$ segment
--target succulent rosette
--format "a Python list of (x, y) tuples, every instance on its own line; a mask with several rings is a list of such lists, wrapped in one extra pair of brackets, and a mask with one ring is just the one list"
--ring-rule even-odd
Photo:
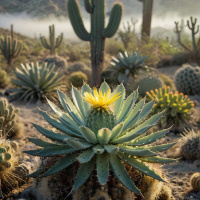
[[(147, 131), (158, 122), (162, 115), (162, 112), (147, 118), (153, 107), (155, 101), (153, 100), (145, 105), (145, 99), (143, 99), (136, 104), (138, 94), (137, 90), (132, 93), (125, 99), (126, 93), (123, 84), (117, 86), (113, 93), (108, 85), (105, 81), (97, 91), (96, 87), (92, 90), (87, 84), (84, 83), (80, 91), (73, 87), (72, 90), (72, 101), (62, 92), (58, 89), (58, 94), (63, 110), (59, 108), (52, 102), (48, 100), (48, 104), (57, 117), (53, 118), (42, 110), (41, 113), (46, 121), (63, 133), (54, 132), (46, 129), (38, 125), (34, 124), (35, 128), (43, 135), (53, 142), (47, 142), (41, 139), (29, 138), (30, 141), (43, 148), (27, 151), (26, 153), (37, 156), (51, 156), (64, 155), (58, 161), (45, 172), (41, 176), (46, 176), (54, 174), (60, 171), (78, 161), (80, 166), (74, 181), (73, 190), (78, 189), (89, 177), (92, 171), (96, 169), (97, 177), (99, 184), (105, 185), (109, 177), (109, 171), (111, 170), (117, 179), (126, 187), (130, 190), (138, 194), (142, 195), (138, 188), (137, 188), (123, 165), (126, 163), (144, 174), (160, 181), (164, 181), (159, 175), (148, 167), (144, 162), (163, 163), (169, 163), (175, 161), (174, 159), (164, 158), (157, 156), (157, 152), (162, 152), (172, 147), (176, 143), (148, 146), (166, 134), (170, 129), (166, 129), (147, 135)], [(39, 175), (39, 170), (29, 176), (36, 177)]]

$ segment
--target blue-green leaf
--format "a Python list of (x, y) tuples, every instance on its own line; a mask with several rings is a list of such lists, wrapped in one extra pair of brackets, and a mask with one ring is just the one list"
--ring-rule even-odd
[(95, 144), (98, 142), (95, 134), (92, 130), (86, 127), (82, 126), (79, 128), (82, 135), (85, 139), (87, 141), (90, 143)]
[(100, 154), (104, 153), (105, 149), (99, 144), (93, 147), (93, 152), (94, 150), (95, 154)]
[(112, 130), (112, 134), (110, 140), (112, 140), (118, 137), (123, 129), (124, 125), (123, 121), (122, 123), (116, 125)]
[(108, 153), (115, 154), (119, 151), (119, 146), (115, 145), (104, 145), (104, 147)]
[(110, 88), (108, 84), (104, 81), (101, 85), (99, 89), (100, 90), (102, 91), (102, 94), (107, 93), (107, 92)]
[(97, 136), (97, 138), (100, 144), (104, 145), (108, 143), (110, 140), (112, 134), (111, 130), (110, 130), (107, 128), (103, 128), (99, 130)]
[(50, 143), (40, 139), (36, 138), (28, 138), (29, 141), (37, 145), (38, 146), (43, 147), (47, 147), (60, 146), (57, 144)]
[(155, 157), (151, 157), (139, 158), (138, 159), (144, 162), (159, 163), (163, 163), (161, 164), (176, 162), (177, 160), (177, 159), (163, 158), (165, 157), (153, 156)]

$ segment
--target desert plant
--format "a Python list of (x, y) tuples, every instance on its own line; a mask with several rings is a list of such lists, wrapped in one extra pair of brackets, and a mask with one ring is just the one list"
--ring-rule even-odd
[(192, 187), (195, 192), (199, 192), (200, 190), (200, 173), (198, 172), (197, 172), (193, 174), (190, 179), (190, 183)]
[(181, 68), (176, 71), (175, 76), (175, 84), (178, 91), (188, 95), (193, 95), (200, 94), (200, 68), (199, 66), (193, 67), (191, 65), (187, 64), (188, 65), (183, 65)]
[(170, 87), (165, 85), (162, 88), (156, 89), (146, 93), (147, 95), (151, 100), (156, 98), (156, 101), (152, 113), (156, 113), (165, 110), (163, 117), (161, 119), (160, 124), (163, 128), (174, 124), (175, 128), (175, 129), (180, 127), (181, 125), (186, 124), (191, 120), (191, 117), (192, 109), (194, 105), (193, 102), (185, 95), (184, 97), (183, 93), (179, 93), (178, 91), (172, 92), (170, 91)]
[(14, 39), (13, 32), (13, 25), (11, 25), (11, 36), (5, 36), (0, 38), (0, 48), (2, 52), (2, 53), (6, 59), (9, 66), (10, 65), (11, 65), (14, 58), (16, 58), (20, 53), (22, 48), (22, 44), (21, 41), (16, 41), (18, 40)]
[(188, 160), (195, 160), (200, 159), (200, 132), (198, 133), (197, 133), (193, 130), (185, 130), (183, 133), (183, 144), (180, 149), (180, 156), (185, 159)]
[(15, 72), (16, 78), (11, 81), (18, 86), (18, 88), (14, 88), (10, 90), (13, 93), (11, 97), (10, 96), (11, 100), (17, 99), (20, 100), (32, 102), (39, 100), (44, 100), (46, 96), (47, 97), (52, 98), (50, 99), (56, 100), (55, 94), (57, 86), (58, 87), (63, 88), (63, 75), (57, 71), (55, 71), (55, 66), (52, 64), (47, 65), (47, 63), (42, 63), (40, 67), (38, 63), (34, 64), (34, 63), (29, 64), (23, 65), (21, 65), (21, 70), (17, 68)]
[(74, 72), (69, 75), (68, 80), (74, 87), (80, 87), (84, 84), (82, 83), (85, 82), (87, 83), (88, 79), (86, 74), (80, 71), (76, 71), (78, 72)]
[(0, 68), (0, 88), (4, 88), (3, 89), (7, 87), (10, 83), (10, 78), (8, 76), (6, 71), (5, 70), (1, 70)]
[(135, 83), (134, 84), (133, 82), (135, 90), (137, 87), (138, 89), (139, 94), (143, 97), (146, 95), (146, 92), (150, 92), (152, 90), (158, 89), (162, 87), (164, 85), (163, 81), (159, 77), (151, 76), (146, 76), (141, 78)]
[(79, 38), (85, 41), (90, 41), (91, 45), (91, 56), (93, 85), (97, 87), (100, 83), (100, 74), (104, 59), (105, 39), (106, 38), (112, 37), (116, 32), (119, 26), (121, 20), (122, 12), (122, 7), (119, 3), (115, 3), (111, 11), (110, 18), (107, 27), (105, 27), (105, 0), (86, 0), (84, 1), (86, 10), (91, 16), (91, 33), (88, 33), (84, 26), (82, 17), (81, 16), (79, 5), (77, 0), (69, 0), (68, 3), (68, 11), (70, 20), (72, 25), (75, 32)]
[(18, 109), (15, 109), (12, 105), (8, 103), (7, 99), (3, 98), (1, 98), (0, 101), (0, 128), (2, 132), (1, 133), (1, 137), (8, 138), (16, 137), (20, 137), (23, 134), (24, 128), (23, 124), (17, 115), (18, 111)]
[(55, 30), (54, 25), (50, 25), (52, 26), (49, 26), (49, 43), (48, 43), (46, 38), (44, 37), (46, 36), (41, 36), (40, 39), (41, 43), (45, 48), (50, 50), (50, 54), (53, 55), (55, 54), (55, 49), (59, 47), (61, 45), (63, 38), (63, 33), (60, 34), (62, 35), (59, 35), (55, 40)]
[(122, 82), (126, 85), (129, 81), (130, 77), (134, 77), (142, 72), (144, 72), (148, 71), (149, 68), (148, 67), (144, 65), (144, 62), (147, 57), (148, 56), (143, 57), (138, 53), (137, 52), (133, 52), (133, 54), (128, 54), (125, 50), (125, 52), (120, 53), (115, 57), (112, 58), (111, 63), (111, 67), (106, 70), (111, 72), (111, 76), (115, 79), (117, 79), (118, 83), (122, 83)]
[[(85, 183), (96, 166), (98, 182), (102, 185), (107, 182), (110, 168), (118, 180), (130, 190), (141, 195), (141, 193), (134, 184), (123, 165), (124, 162), (145, 174), (162, 182), (164, 180), (142, 162), (168, 163), (175, 161), (174, 159), (164, 158), (157, 156), (156, 152), (162, 152), (172, 147), (174, 143), (152, 146), (145, 146), (150, 144), (166, 134), (169, 130), (169, 128), (147, 135), (145, 134), (161, 117), (163, 113), (158, 113), (145, 120), (153, 107), (155, 101), (154, 100), (146, 104), (144, 99), (135, 105), (138, 94), (137, 90), (131, 94), (125, 100), (125, 89), (122, 84), (118, 86), (112, 94), (107, 82), (103, 82), (98, 92), (96, 88), (92, 91), (90, 87), (86, 84), (83, 85), (80, 91), (73, 87), (72, 92), (73, 103), (64, 93), (58, 90), (59, 99), (64, 111), (59, 108), (52, 102), (48, 100), (49, 105), (56, 115), (56, 120), (43, 111), (41, 113), (48, 123), (64, 133), (63, 134), (50, 131), (38, 125), (34, 124), (35, 127), (39, 132), (52, 141), (51, 143), (45, 141), (37, 138), (29, 138), (30, 141), (43, 148), (24, 152), (31, 155), (40, 156), (50, 156), (63, 155), (59, 160), (44, 173), (40, 177), (54, 174), (78, 161), (80, 165), (72, 190), (75, 190)], [(37, 177), (41, 170), (39, 170), (28, 176)]]
[(173, 90), (175, 90), (175, 85), (172, 79), (168, 76), (164, 74), (159, 74), (159, 76), (162, 80), (166, 86), (168, 86)]

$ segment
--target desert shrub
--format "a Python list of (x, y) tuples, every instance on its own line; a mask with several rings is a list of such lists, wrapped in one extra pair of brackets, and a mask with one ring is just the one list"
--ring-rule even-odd
[(178, 91), (188, 95), (193, 95), (200, 94), (200, 67), (198, 66), (194, 67), (190, 65), (183, 65), (181, 68), (176, 71), (175, 78), (175, 84)]
[(109, 39), (107, 40), (106, 41), (106, 48), (105, 46), (106, 53), (110, 54), (111, 55), (115, 55), (119, 52), (123, 52), (124, 51), (124, 47), (122, 43), (119, 41), (115, 39)]
[(10, 83), (10, 79), (9, 76), (8, 76), (6, 71), (5, 70), (1, 70), (0, 68), (0, 88), (4, 88), (3, 89), (7, 87)]
[(147, 92), (147, 95), (151, 100), (156, 99), (154, 107), (152, 113), (156, 113), (161, 112), (165, 110), (163, 117), (161, 119), (160, 124), (163, 128), (174, 124), (175, 129), (177, 129), (182, 126), (188, 123), (191, 119), (191, 117), (192, 109), (194, 105), (192, 101), (186, 96), (182, 95), (184, 94), (177, 91), (173, 92), (170, 91), (170, 87), (165, 85), (164, 87), (157, 89), (153, 91)]
[(86, 74), (80, 71), (76, 71), (78, 72), (74, 72), (69, 75), (68, 79), (69, 83), (70, 81), (72, 85), (76, 87), (80, 87), (84, 84), (82, 83), (85, 82), (87, 83), (88, 79)]
[(12, 100), (19, 100), (33, 102), (40, 100), (42, 101), (47, 97), (52, 99), (56, 101), (55, 94), (56, 94), (56, 90), (58, 87), (64, 89), (63, 80), (63, 75), (57, 71), (55, 70), (55, 66), (52, 64), (47, 65), (47, 63), (42, 63), (41, 66), (37, 62), (36, 64), (32, 63), (31, 64), (21, 65), (21, 70), (17, 68), (15, 72), (16, 78), (11, 81), (19, 87), (10, 89), (10, 92), (13, 93), (10, 98)]

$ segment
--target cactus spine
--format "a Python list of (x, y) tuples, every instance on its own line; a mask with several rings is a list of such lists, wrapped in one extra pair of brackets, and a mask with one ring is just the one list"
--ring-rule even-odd
[(63, 33), (56, 38), (56, 41), (55, 38), (55, 30), (54, 25), (50, 25), (52, 26), (49, 26), (49, 43), (48, 43), (46, 38), (44, 37), (46, 36), (41, 36), (40, 39), (41, 43), (45, 48), (50, 50), (50, 54), (53, 55), (55, 54), (55, 49), (59, 47), (61, 45), (63, 38)]
[(0, 38), (0, 48), (2, 52), (2, 53), (6, 59), (9, 66), (10, 65), (11, 65), (14, 58), (16, 58), (19, 54), (21, 50), (22, 46), (22, 43), (21, 42), (16, 40), (16, 38), (14, 41), (13, 30), (13, 25), (11, 25), (11, 36), (5, 36)]
[(100, 73), (102, 65), (103, 65), (104, 57), (105, 38), (110, 37), (112, 37), (116, 32), (119, 26), (121, 20), (122, 12), (122, 7), (120, 4), (116, 3), (113, 7), (111, 12), (109, 21), (107, 27), (105, 27), (105, 0), (84, 0), (86, 10), (91, 16), (91, 33), (88, 33), (84, 26), (80, 11), (79, 5), (77, 0), (69, 0), (68, 3), (68, 7), (69, 17), (72, 25), (75, 32), (79, 38), (85, 41), (90, 41), (91, 47), (91, 56), (93, 80), (93, 85), (94, 85), (98, 86), (100, 82)]

